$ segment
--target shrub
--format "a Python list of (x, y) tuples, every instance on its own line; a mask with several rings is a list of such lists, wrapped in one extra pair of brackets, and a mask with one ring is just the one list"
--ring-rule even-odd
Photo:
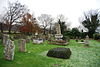
[(65, 59), (69, 59), (71, 54), (71, 52), (69, 48), (65, 48), (59, 47), (58, 48), (54, 48), (49, 50), (47, 54), (47, 56), (52, 57), (61, 58)]
[(13, 38), (16, 39), (20, 39), (21, 38), (21, 34), (15, 34)]
[(81, 38), (81, 42), (84, 42), (83, 38), (82, 40)]
[(78, 42), (78, 39), (76, 39), (76, 42)]
[(94, 34), (93, 35), (93, 39), (97, 40), (100, 39), (100, 34), (96, 33)]
[(62, 39), (65, 41), (69, 42), (70, 41), (70, 37), (68, 36), (64, 36)]

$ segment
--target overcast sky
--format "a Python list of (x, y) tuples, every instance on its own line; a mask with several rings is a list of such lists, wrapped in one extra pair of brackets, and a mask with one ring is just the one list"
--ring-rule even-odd
[[(36, 17), (42, 14), (49, 14), (53, 16), (54, 17), (55, 17), (60, 14), (66, 15), (64, 16), (67, 17), (70, 22), (72, 22), (72, 26), (78, 26), (79, 24), (79, 17), (83, 16), (83, 12), (93, 9), (99, 9), (100, 7), (100, 0), (17, 0), (23, 4), (28, 5), (26, 6), (30, 9), (31, 13), (34, 13)], [(1, 13), (6, 5), (7, 7), (7, 4), (8, 0), (0, 0), (1, 4), (0, 2), (0, 11)], [(9, 1), (13, 2), (16, 0), (10, 0)]]

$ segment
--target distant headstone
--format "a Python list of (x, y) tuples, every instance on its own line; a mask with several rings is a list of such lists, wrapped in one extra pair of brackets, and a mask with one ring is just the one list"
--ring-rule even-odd
[(89, 46), (89, 36), (87, 34), (85, 41), (84, 42), (85, 46)]
[(27, 38), (26, 41), (28, 44), (30, 42), (30, 38)]
[(4, 59), (9, 60), (13, 60), (14, 58), (14, 54), (15, 46), (13, 41), (9, 40), (7, 40), (6, 43), (4, 50)]
[(33, 39), (33, 43), (38, 44), (39, 44), (43, 43), (43, 39)]
[(89, 36), (87, 34), (86, 39), (87, 40), (89, 40)]
[(8, 39), (9, 39), (9, 35), (5, 34), (3, 34), (3, 46), (5, 46)]
[(26, 52), (26, 40), (25, 39), (21, 39), (19, 46), (19, 51), (22, 52)]

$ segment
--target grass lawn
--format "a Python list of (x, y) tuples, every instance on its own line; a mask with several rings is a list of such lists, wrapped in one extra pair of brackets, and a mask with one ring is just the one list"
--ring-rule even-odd
[[(8, 61), (3, 59), (3, 48), (0, 42), (0, 67), (100, 67), (100, 42), (94, 40), (90, 40), (90, 47), (84, 47), (83, 44), (79, 44), (74, 41), (76, 40), (71, 40), (68, 46), (64, 46), (52, 45), (47, 44), (47, 42), (44, 43), (39, 45), (34, 44), (30, 43), (27, 43), (27, 52), (23, 53), (19, 52), (18, 49), (18, 41), (15, 41), (15, 45), (16, 45), (14, 60), (12, 61)], [(61, 59), (49, 57), (46, 56), (48, 50), (52, 48), (54, 48), (55, 47), (63, 47), (70, 48), (72, 52), (72, 54), (70, 58), (71, 59)]]

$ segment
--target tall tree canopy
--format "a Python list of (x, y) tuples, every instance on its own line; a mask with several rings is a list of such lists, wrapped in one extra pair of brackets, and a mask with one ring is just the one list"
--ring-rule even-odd
[(92, 37), (95, 32), (95, 31), (100, 24), (99, 20), (100, 22), (99, 18), (99, 14), (98, 10), (93, 10), (89, 11), (86, 15), (86, 13), (84, 13), (84, 18), (85, 18), (82, 22), (83, 26), (87, 28), (88, 29), (88, 33), (89, 37)]
[(7, 24), (9, 33), (11, 33), (11, 29), (13, 24), (15, 23), (16, 25), (17, 21), (18, 23), (21, 18), (21, 16), (22, 18), (24, 14), (28, 12), (28, 10), (25, 5), (23, 5), (17, 1), (18, 2), (12, 3), (9, 2), (9, 3), (8, 7), (6, 11), (7, 11), (4, 15), (4, 23)]
[(31, 14), (27, 13), (23, 16), (21, 23), (22, 21), (22, 26), (20, 28), (20, 32), (27, 33), (37, 33), (35, 32), (40, 33), (41, 31), (41, 30), (36, 21), (36, 20)]

